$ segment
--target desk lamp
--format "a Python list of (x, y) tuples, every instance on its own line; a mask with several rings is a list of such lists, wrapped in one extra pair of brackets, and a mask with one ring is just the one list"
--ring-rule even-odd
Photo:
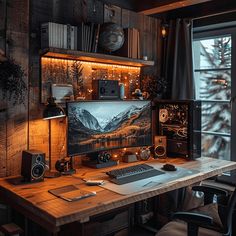
[(54, 119), (58, 118), (65, 117), (65, 113), (63, 109), (59, 105), (55, 103), (55, 98), (53, 97), (51, 97), (47, 99), (47, 101), (48, 103), (43, 113), (43, 119), (45, 120), (49, 120), (49, 128), (48, 132), (49, 144), (49, 170), (45, 172), (45, 173), (44, 177), (47, 178), (59, 177), (60, 176), (60, 172), (56, 172), (51, 170), (51, 120)]

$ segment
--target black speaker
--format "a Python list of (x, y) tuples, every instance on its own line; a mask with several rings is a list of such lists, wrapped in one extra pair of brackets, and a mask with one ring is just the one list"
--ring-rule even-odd
[(154, 158), (166, 158), (166, 144), (167, 146), (166, 141), (167, 143), (166, 139), (166, 136), (155, 136), (154, 145)]
[(189, 159), (193, 159), (197, 158), (201, 156), (201, 101), (191, 100), (156, 100), (155, 102), (157, 121), (157, 134), (160, 135), (166, 136), (167, 140), (167, 157), (184, 157)]
[(45, 168), (45, 153), (35, 150), (26, 150), (22, 152), (22, 157), (21, 174), (23, 177), (25, 182), (38, 182), (43, 180), (46, 166)]
[(92, 86), (93, 90), (92, 97), (94, 99), (104, 99), (102, 100), (111, 99), (119, 99), (120, 95), (120, 91), (119, 84), (117, 80), (93, 80), (92, 82)]

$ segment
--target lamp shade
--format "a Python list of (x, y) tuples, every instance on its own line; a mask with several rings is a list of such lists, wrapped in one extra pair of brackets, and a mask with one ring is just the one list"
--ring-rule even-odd
[(62, 107), (61, 107), (57, 104), (55, 102), (55, 98), (52, 97), (48, 99), (48, 103), (46, 107), (43, 112), (43, 119), (45, 120), (49, 119), (53, 119), (63, 117), (65, 117), (65, 113)]

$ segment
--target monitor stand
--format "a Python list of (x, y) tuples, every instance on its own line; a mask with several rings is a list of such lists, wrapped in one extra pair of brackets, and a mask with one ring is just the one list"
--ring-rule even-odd
[(106, 159), (103, 161), (100, 160), (99, 155), (101, 153), (97, 152), (95, 153), (89, 154), (87, 157), (89, 158), (85, 160), (82, 160), (82, 165), (87, 166), (93, 168), (98, 168), (96, 169), (104, 168), (108, 167), (115, 166), (119, 163), (118, 162), (110, 159), (108, 160)]

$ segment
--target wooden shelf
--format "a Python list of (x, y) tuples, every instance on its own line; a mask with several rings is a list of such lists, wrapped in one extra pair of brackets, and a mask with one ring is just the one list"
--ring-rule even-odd
[(120, 65), (129, 66), (134, 66), (138, 67), (147, 66), (152, 66), (154, 65), (154, 61), (150, 61), (137, 59), (123, 57), (104, 54), (97, 53), (93, 53), (78, 51), (65, 49), (55, 48), (49, 48), (41, 50), (40, 55), (42, 56), (54, 58), (67, 59), (78, 60), (91, 62), (104, 63)]

